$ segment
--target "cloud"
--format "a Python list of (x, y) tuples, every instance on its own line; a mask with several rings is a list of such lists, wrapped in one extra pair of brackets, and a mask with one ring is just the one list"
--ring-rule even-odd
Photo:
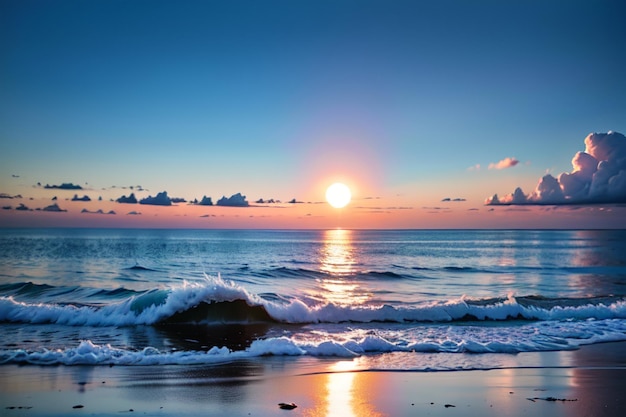
[(0, 193), (0, 199), (18, 199), (22, 198), (22, 196), (18, 194), (19, 195), (13, 195), (13, 196), (6, 193)]
[(76, 185), (72, 183), (64, 183), (60, 185), (51, 185), (47, 184), (43, 187), (46, 189), (52, 189), (71, 190), (80, 190), (84, 189), (79, 185)]
[(134, 193), (132, 193), (127, 197), (124, 195), (120, 197), (115, 201), (119, 203), (132, 204), (137, 204), (138, 202), (137, 198), (135, 197)]
[(224, 196), (216, 202), (216, 206), (242, 207), (248, 207), (249, 204), (245, 197), (241, 193), (237, 193), (228, 198)]
[(257, 204), (271, 204), (280, 203), (280, 200), (276, 200), (272, 198), (265, 200), (262, 198), (259, 199), (254, 202)]
[(557, 178), (549, 174), (542, 177), (533, 192), (527, 195), (519, 187), (512, 193), (500, 198), (495, 194), (485, 201), (485, 205), (520, 205), (524, 204), (547, 205), (582, 204), (607, 204), (626, 203), (626, 137), (618, 132), (609, 131), (608, 133), (591, 133), (584, 140), (586, 147), (584, 152), (577, 152), (572, 159), (572, 171), (560, 174)]
[(109, 211), (105, 213), (102, 209), (100, 209), (96, 211), (91, 211), (87, 209), (83, 209), (81, 212), (81, 213), (92, 214), (101, 214), (116, 215), (116, 212), (112, 210)]
[(132, 212), (127, 213), (127, 215), (141, 215), (141, 212), (134, 211), (130, 211)]
[(77, 196), (79, 195), (75, 194), (71, 201), (80, 201), (87, 202), (91, 201), (91, 198), (89, 196), (85, 195), (83, 197), (79, 197)]
[(158, 193), (155, 197), (149, 196), (140, 200), (139, 203), (145, 205), (172, 206), (172, 199), (168, 196), (166, 191)]
[[(144, 188), (140, 185), (121, 186), (113, 185), (109, 187), (108, 188), (110, 189), (114, 189), (118, 188), (125, 189), (129, 189), (133, 191), (139, 191), (137, 192), (145, 191), (149, 191), (149, 190)], [(103, 188), (103, 190), (106, 190), (107, 188)]]
[(464, 198), (453, 198), (446, 197), (441, 200), (441, 202), (463, 202), (467, 200)]
[(51, 212), (67, 212), (67, 210), (61, 209), (56, 203), (51, 205), (50, 205), (43, 208), (42, 211)]
[(496, 163), (490, 163), (488, 167), (488, 169), (493, 169), (500, 170), (513, 167), (517, 165), (520, 162), (516, 158), (508, 157)]
[(192, 204), (194, 204), (202, 206), (213, 206), (213, 202), (211, 198), (212, 197), (207, 197), (206, 195), (204, 196), (203, 196), (202, 200), (198, 202), (197, 199), (192, 202)]
[(439, 211), (447, 211), (451, 209), (449, 207), (431, 206), (423, 206), (420, 208), (424, 210)]
[(22, 203), (21, 202), (15, 210), (22, 211), (32, 211), (31, 209)]

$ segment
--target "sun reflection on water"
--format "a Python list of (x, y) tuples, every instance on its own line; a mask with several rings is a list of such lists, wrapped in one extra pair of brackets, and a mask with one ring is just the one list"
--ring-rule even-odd
[(362, 288), (354, 277), (357, 272), (356, 265), (358, 264), (356, 251), (353, 242), (353, 232), (349, 230), (337, 229), (324, 231), (323, 241), (323, 245), (320, 251), (319, 262), (321, 271), (327, 274), (326, 278), (319, 279), (322, 294), (318, 294), (328, 302), (338, 305), (347, 305), (362, 304), (366, 302), (371, 298), (371, 294)]
[(355, 273), (354, 267), (356, 263), (354, 247), (352, 243), (352, 231), (340, 229), (325, 230), (323, 238), (324, 245), (321, 250), (320, 257), (321, 270), (333, 276), (345, 276)]

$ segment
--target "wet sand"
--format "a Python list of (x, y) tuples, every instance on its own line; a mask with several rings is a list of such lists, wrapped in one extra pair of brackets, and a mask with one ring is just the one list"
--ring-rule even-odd
[[(363, 371), (363, 366), (353, 366), (357, 362), (341, 359), (291, 358), (271, 357), (214, 366), (148, 366), (144, 367), (32, 366), (0, 365), (0, 416), (80, 415), (101, 416), (140, 415), (171, 416), (219, 415), (238, 416), (459, 416), (619, 416), (626, 415), (625, 383), (626, 379), (626, 342), (585, 346), (581, 350), (565, 352), (526, 353), (513, 356), (523, 367), (478, 371), (417, 372), (411, 371)], [(298, 408), (281, 410), (279, 403), (294, 403)]]

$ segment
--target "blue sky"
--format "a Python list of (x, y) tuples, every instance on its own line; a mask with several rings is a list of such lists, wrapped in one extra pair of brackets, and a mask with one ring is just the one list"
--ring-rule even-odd
[[(0, 2), (1, 91), (0, 100), (0, 192), (15, 193), (34, 184), (72, 182), (99, 188), (140, 184), (154, 193), (162, 191), (189, 199), (243, 193), (252, 198), (319, 200), (321, 184), (337, 178), (350, 183), (357, 198), (377, 198), (394, 205), (418, 207), (433, 205), (445, 197), (463, 197), (471, 207), (480, 207), (487, 195), (512, 192), (518, 185), (529, 193), (544, 174), (570, 171), (573, 154), (584, 149), (583, 139), (591, 132), (626, 131), (626, 55), (624, 51), (626, 6), (620, 1), (200, 1), (4, 1)], [(506, 170), (487, 170), (488, 164), (514, 156), (520, 163)]]

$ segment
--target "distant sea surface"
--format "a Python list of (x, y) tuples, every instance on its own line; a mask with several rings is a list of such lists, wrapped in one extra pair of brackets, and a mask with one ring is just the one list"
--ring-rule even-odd
[(369, 368), (418, 370), (485, 369), (506, 365), (508, 361), (491, 359), (524, 352), (574, 350), (586, 344), (626, 340), (626, 231), (429, 230), (401, 231), (336, 230), (314, 231), (236, 230), (1, 229), (0, 238), (0, 364), (69, 365), (207, 365), (238, 361), (263, 361), (265, 357), (367, 358)]

